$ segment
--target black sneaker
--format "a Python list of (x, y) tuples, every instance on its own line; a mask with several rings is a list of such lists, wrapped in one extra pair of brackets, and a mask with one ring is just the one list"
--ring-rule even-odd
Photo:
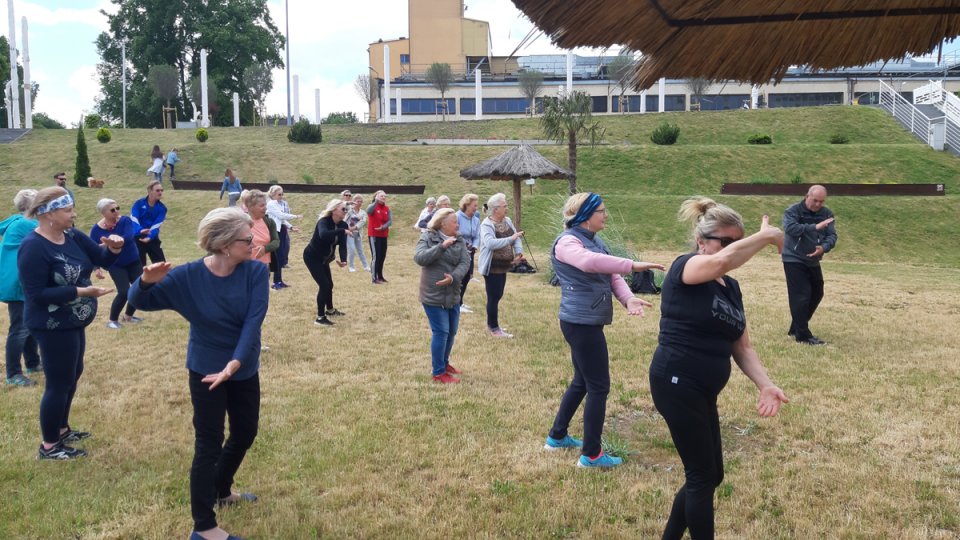
[(326, 326), (331, 326), (335, 324), (331, 321), (325, 316), (323, 317), (318, 317), (315, 321), (315, 325)]
[(333, 308), (335, 309), (329, 309), (325, 311), (326, 316), (344, 316), (345, 314), (337, 309)]
[(92, 436), (92, 433), (88, 432), (78, 431), (72, 429), (68, 427), (67, 431), (61, 434), (60, 443), (74, 443), (88, 438)]
[(814, 336), (810, 336), (809, 338), (803, 339), (797, 339), (798, 343), (815, 346), (825, 345), (826, 342)]
[(87, 456), (87, 452), (83, 450), (64, 445), (62, 441), (49, 449), (45, 449), (41, 443), (38, 452), (38, 460), (66, 460), (75, 459)]

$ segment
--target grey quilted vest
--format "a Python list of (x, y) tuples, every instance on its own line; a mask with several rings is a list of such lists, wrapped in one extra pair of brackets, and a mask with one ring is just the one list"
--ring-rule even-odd
[(566, 235), (572, 235), (579, 239), (587, 250), (599, 253), (610, 254), (601, 239), (578, 225), (566, 230), (557, 237), (551, 250), (551, 260), (561, 288), (561, 297), (559, 313), (559, 319), (569, 323), (587, 325), (607, 325), (612, 323), (613, 313), (611, 279), (609, 274), (590, 273), (584, 272), (571, 265), (558, 261), (555, 252), (557, 242)]

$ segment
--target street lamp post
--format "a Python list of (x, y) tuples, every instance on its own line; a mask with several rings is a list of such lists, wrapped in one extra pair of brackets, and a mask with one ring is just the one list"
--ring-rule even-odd
[(121, 55), (122, 91), (122, 127), (125, 129), (127, 125), (126, 118), (126, 71), (125, 48), (125, 41), (121, 41)]
[(292, 123), (291, 105), (290, 72), (290, 50), (289, 27), (289, 0), (285, 0), (285, 15), (286, 35), (285, 39), (286, 57), (286, 64), (285, 68), (287, 92), (287, 124), (289, 127)]

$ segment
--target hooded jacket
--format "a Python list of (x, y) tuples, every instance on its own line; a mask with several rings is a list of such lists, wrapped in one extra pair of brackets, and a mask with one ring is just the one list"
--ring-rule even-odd
[(24, 301), (23, 290), (19, 278), (17, 263), (18, 250), (24, 237), (36, 228), (38, 221), (27, 218), (20, 214), (15, 214), (0, 223), (0, 234), (3, 238), (0, 247), (0, 301), (7, 302)]
[[(442, 247), (443, 239), (438, 231), (431, 230), (422, 233), (415, 249), (414, 261), (422, 267), (419, 291), (420, 300), (424, 305), (441, 307), (451, 309), (461, 303), (461, 283), (469, 268), (471, 258), (462, 235), (457, 234), (455, 243), (447, 248)], [(439, 286), (435, 283), (445, 278), (444, 273), (452, 275), (453, 283), (446, 286)]]

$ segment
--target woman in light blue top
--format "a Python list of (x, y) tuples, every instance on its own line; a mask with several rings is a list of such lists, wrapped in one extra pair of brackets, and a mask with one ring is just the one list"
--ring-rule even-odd
[(243, 189), (239, 179), (235, 176), (230, 168), (225, 169), (225, 176), (223, 184), (220, 191), (220, 200), (222, 200), (224, 193), (228, 193), (228, 206), (235, 207), (239, 199)]
[(461, 284), (461, 304), (460, 309), (462, 313), (472, 313), (470, 307), (465, 304), (465, 292), (474, 272), (474, 255), (480, 243), (480, 220), (477, 214), (479, 197), (471, 193), (463, 196), (458, 204), (460, 209), (456, 212), (460, 232), (466, 244), (470, 258), (470, 263), (468, 271)]

